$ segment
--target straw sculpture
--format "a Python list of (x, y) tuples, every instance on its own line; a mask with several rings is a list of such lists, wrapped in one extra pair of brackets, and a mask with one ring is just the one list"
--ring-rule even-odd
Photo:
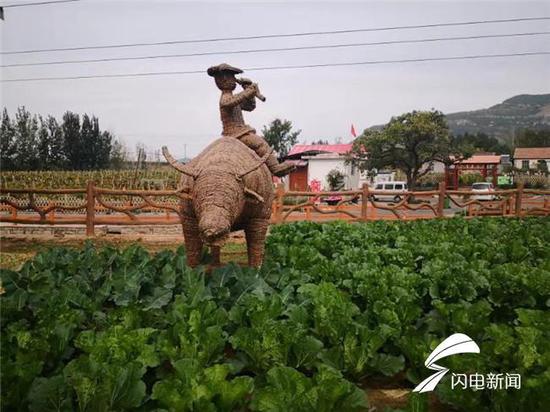
[(249, 266), (259, 267), (263, 261), (265, 239), (271, 212), (271, 205), (274, 197), (271, 174), (265, 164), (266, 156), (262, 159), (252, 150), (238, 140), (230, 137), (222, 137), (211, 144), (197, 157), (185, 165), (178, 163), (163, 147), (163, 152), (169, 163), (182, 173), (179, 190), (191, 194), (191, 199), (183, 199), (181, 216), (188, 264), (193, 267), (199, 264), (203, 245), (211, 245), (214, 264), (219, 264), (219, 249), (231, 231), (244, 230), (246, 236)]
[[(256, 135), (255, 129), (244, 123), (242, 110), (251, 111), (256, 107), (255, 98), (265, 101), (259, 90), (258, 85), (247, 79), (236, 79), (235, 75), (243, 71), (225, 63), (208, 69), (207, 73), (214, 78), (217, 86), (222, 92), (220, 100), (220, 113), (223, 126), (222, 137), (211, 144), (194, 159), (185, 165), (177, 162), (163, 146), (163, 154), (171, 165), (183, 174), (178, 190), (191, 195), (181, 201), (181, 215), (188, 264), (193, 267), (199, 264), (203, 245), (211, 246), (214, 264), (219, 264), (220, 248), (232, 230), (245, 230), (249, 265), (255, 267), (261, 266), (264, 254), (265, 239), (269, 222), (273, 197), (272, 174), (282, 176), (290, 172), (294, 166), (286, 163), (279, 163), (273, 151), (262, 137)], [(238, 82), (244, 90), (236, 94), (232, 94)]]
[[(256, 130), (244, 122), (242, 110), (249, 111), (253, 111), (256, 107), (255, 98), (265, 102), (265, 97), (260, 93), (258, 85), (250, 80), (242, 78), (238, 79), (234, 75), (242, 72), (242, 70), (224, 63), (217, 66), (210, 67), (207, 72), (210, 76), (214, 77), (216, 85), (222, 92), (220, 99), (220, 111), (223, 128), (222, 135), (232, 137), (238, 139), (257, 153), (260, 157), (267, 156), (266, 164), (272, 174), (280, 177), (289, 173), (293, 170), (294, 166), (286, 162), (279, 163), (277, 158), (265, 140), (256, 134)], [(240, 93), (233, 94), (237, 84), (241, 85), (243, 89)]]

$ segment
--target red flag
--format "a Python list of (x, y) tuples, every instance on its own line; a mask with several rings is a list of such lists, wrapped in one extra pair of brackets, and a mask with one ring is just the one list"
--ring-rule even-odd
[(355, 129), (353, 123), (351, 126), (351, 134), (354, 138), (357, 137)]

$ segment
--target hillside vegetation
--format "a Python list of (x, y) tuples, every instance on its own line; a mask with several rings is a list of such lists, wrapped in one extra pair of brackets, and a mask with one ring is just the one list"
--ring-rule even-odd
[(550, 128), (550, 94), (530, 95), (517, 95), (491, 107), (484, 109), (446, 114), (449, 127), (454, 134), (475, 133), (485, 133), (496, 137), (502, 140), (514, 135), (517, 130), (524, 129), (545, 129)]

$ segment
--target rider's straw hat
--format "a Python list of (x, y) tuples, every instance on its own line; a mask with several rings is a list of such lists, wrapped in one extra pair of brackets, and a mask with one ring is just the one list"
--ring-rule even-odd
[(213, 77), (224, 72), (229, 72), (235, 74), (239, 74), (244, 72), (241, 69), (237, 68), (225, 63), (215, 66), (213, 66), (207, 69), (207, 74)]

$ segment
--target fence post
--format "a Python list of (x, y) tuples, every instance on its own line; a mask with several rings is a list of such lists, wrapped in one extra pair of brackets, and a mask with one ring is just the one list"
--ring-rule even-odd
[(90, 180), (87, 182), (86, 197), (86, 236), (94, 236), (95, 234), (94, 226), (95, 216), (95, 197), (94, 182)]
[[(54, 222), (55, 220), (55, 209), (53, 209), (48, 213), (47, 217), (49, 221)], [(49, 201), (48, 202), (48, 207), (53, 206), (55, 202), (51, 200)]]
[(364, 222), (368, 220), (368, 200), (369, 196), (368, 189), (368, 185), (367, 183), (363, 183), (362, 188), (362, 197), (361, 214), (361, 218)]
[(518, 185), (516, 190), (515, 207), (515, 213), (517, 217), (521, 217), (522, 202), (522, 198), (523, 196), (524, 184), (522, 180)]
[(276, 203), (275, 212), (275, 223), (277, 224), (282, 223), (283, 202), (284, 196), (284, 192), (285, 192), (283, 183), (279, 183), (277, 186), (276, 191), (276, 196), (275, 205)]
[(444, 207), (446, 195), (446, 182), (442, 181), (439, 184), (438, 204), (437, 207), (437, 216), (440, 217), (444, 217)]

